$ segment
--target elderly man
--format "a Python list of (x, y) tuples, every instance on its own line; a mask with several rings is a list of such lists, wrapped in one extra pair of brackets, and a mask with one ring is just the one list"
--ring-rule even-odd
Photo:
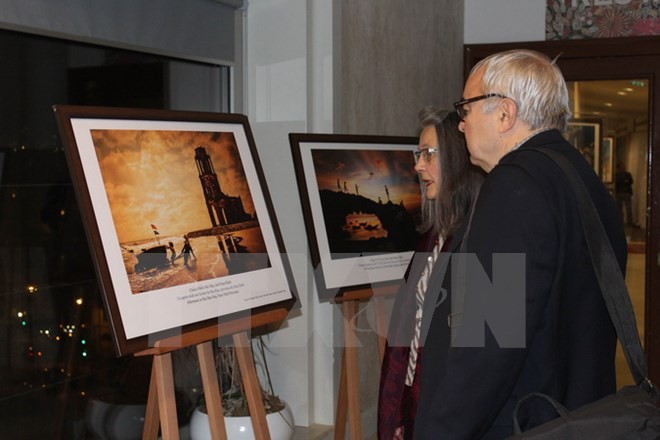
[[(463, 99), (455, 104), (472, 162), (488, 173), (467, 224), (460, 239), (453, 242), (451, 266), (434, 288), (448, 290), (453, 310), (449, 317), (443, 306), (426, 313), (424, 360), (419, 407), (414, 429), (415, 439), (500, 439), (512, 435), (512, 410), (519, 399), (532, 391), (546, 393), (571, 410), (615, 392), (615, 333), (596, 279), (581, 226), (576, 199), (561, 170), (548, 158), (532, 148), (550, 149), (566, 157), (579, 172), (600, 215), (624, 274), (627, 255), (624, 230), (615, 202), (587, 162), (560, 134), (571, 114), (565, 82), (557, 66), (545, 56), (532, 51), (514, 50), (489, 56), (474, 67), (464, 87)], [(474, 273), (475, 263), (494, 285), (506, 277), (520, 280), (521, 296), (458, 278), (456, 253), (467, 256), (468, 273)], [(521, 421), (525, 429), (557, 416), (549, 405), (528, 405)], [(496, 261), (506, 255), (519, 256), (522, 264), (503, 269)]]

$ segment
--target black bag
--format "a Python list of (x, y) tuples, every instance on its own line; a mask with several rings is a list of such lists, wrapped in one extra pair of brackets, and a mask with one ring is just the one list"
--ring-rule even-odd
[[(510, 439), (533, 439), (537, 440), (552, 439), (583, 439), (587, 440), (596, 439), (624, 439), (655, 440), (660, 438), (660, 414), (657, 406), (647, 391), (638, 386), (626, 386), (616, 393), (570, 412), (560, 404), (545, 394), (537, 393), (530, 394), (519, 401), (514, 412), (514, 436)], [(532, 399), (543, 399), (555, 408), (560, 417), (521, 433), (516, 416), (518, 408)]]
[[(530, 149), (547, 155), (564, 171), (577, 196), (582, 223), (593, 264), (608, 310), (636, 385), (624, 387), (616, 393), (570, 412), (549, 396), (539, 393), (532, 393), (522, 398), (516, 406), (513, 417), (514, 435), (511, 439), (655, 439), (660, 439), (660, 410), (658, 406), (658, 391), (648, 378), (646, 359), (639, 337), (632, 307), (625, 282), (610, 243), (595, 207), (582, 180), (573, 166), (565, 157), (551, 150), (543, 149)], [(525, 404), (535, 399), (542, 399), (555, 408), (559, 417), (522, 433), (518, 421), (518, 411)]]

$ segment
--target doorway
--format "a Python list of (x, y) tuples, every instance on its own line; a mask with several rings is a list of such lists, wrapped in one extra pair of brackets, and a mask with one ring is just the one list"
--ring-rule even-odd
[[(660, 318), (660, 299), (657, 293), (660, 289), (660, 218), (657, 214), (660, 207), (660, 188), (654, 189), (653, 181), (660, 179), (660, 116), (660, 112), (653, 111), (660, 103), (660, 38), (655, 37), (622, 38), (494, 44), (466, 45), (464, 51), (464, 73), (466, 77), (474, 64), (489, 55), (505, 50), (523, 48), (539, 51), (553, 58), (558, 56), (557, 63), (569, 84), (576, 121), (599, 124), (602, 131), (598, 150), (594, 151), (595, 169), (610, 189), (615, 191), (616, 163), (621, 162), (624, 167), (633, 168), (633, 192), (636, 196), (630, 223), (626, 228), (626, 234), (629, 239), (629, 261), (626, 279), (636, 311), (640, 334), (648, 359), (650, 379), (656, 382), (660, 380)], [(643, 91), (636, 96), (646, 96), (637, 106), (635, 116), (627, 119), (626, 128), (613, 102), (602, 99), (598, 108), (589, 108), (586, 103), (599, 103), (597, 97), (588, 97), (587, 93), (595, 93), (603, 97), (609, 87), (616, 93), (620, 91), (631, 93)], [(625, 362), (621, 356), (617, 361), (617, 371), (628, 372)], [(617, 379), (622, 385), (632, 380), (624, 373)]]
[[(573, 115), (568, 128), (593, 127), (599, 134), (590, 145), (588, 158), (593, 164), (596, 172), (617, 201), (625, 223), (625, 231), (628, 244), (628, 256), (626, 279), (641, 338), (644, 339), (645, 317), (645, 299), (646, 295), (644, 281), (646, 270), (646, 232), (647, 182), (649, 126), (648, 122), (649, 104), (649, 81), (644, 78), (601, 80), (567, 81), (571, 107)], [(618, 346), (616, 361), (618, 388), (634, 383), (623, 352)], [(576, 148), (580, 148), (579, 139), (573, 139), (570, 134), (566, 136)]]

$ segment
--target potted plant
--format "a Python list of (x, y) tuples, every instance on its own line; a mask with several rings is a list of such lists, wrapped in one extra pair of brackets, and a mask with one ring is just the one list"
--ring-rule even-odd
[(109, 370), (110, 375), (106, 378), (101, 377), (100, 383), (90, 394), (85, 411), (85, 425), (88, 432), (95, 438), (113, 440), (141, 439), (144, 425), (150, 370), (150, 359), (137, 357), (126, 357), (117, 359), (117, 365)]
[[(219, 381), (222, 391), (223, 412), (225, 417), (225, 425), (228, 439), (251, 439), (255, 438), (242, 379), (233, 346), (229, 345), (216, 347), (216, 365)], [(293, 437), (294, 427), (293, 417), (290, 409), (274, 392), (267, 363), (265, 343), (261, 334), (251, 338), (251, 348), (259, 379), (263, 404), (266, 415), (266, 419), (272, 440), (289, 440)], [(211, 439), (208, 417), (206, 410), (203, 393), (193, 411), (190, 420), (190, 432), (191, 440), (202, 440)]]

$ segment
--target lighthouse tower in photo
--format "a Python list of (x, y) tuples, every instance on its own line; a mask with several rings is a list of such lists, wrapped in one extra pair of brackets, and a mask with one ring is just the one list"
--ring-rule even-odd
[(211, 222), (213, 227), (243, 222), (251, 219), (249, 215), (245, 212), (241, 198), (229, 196), (222, 191), (210, 157), (205, 148), (200, 146), (195, 149), (195, 159), (202, 188)]

